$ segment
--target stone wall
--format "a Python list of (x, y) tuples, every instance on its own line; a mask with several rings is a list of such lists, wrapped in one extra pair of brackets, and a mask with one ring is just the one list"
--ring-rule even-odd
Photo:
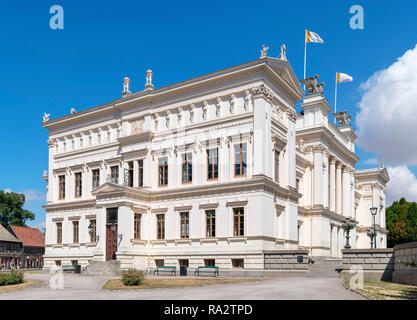
[(275, 251), (264, 251), (264, 268), (267, 270), (275, 270), (290, 271), (288, 270), (297, 271), (309, 271), (309, 260), (308, 256), (309, 252), (308, 250), (279, 250)]
[(361, 267), (364, 273), (364, 279), (369, 278), (381, 280), (391, 281), (394, 268), (394, 249), (343, 249), (342, 252), (343, 257), (341, 274), (343, 278), (349, 278), (354, 274), (349, 271), (355, 270), (356, 266)]
[(394, 246), (395, 266), (393, 276), (393, 281), (396, 282), (406, 284), (417, 285), (417, 242), (413, 242), (400, 245)]

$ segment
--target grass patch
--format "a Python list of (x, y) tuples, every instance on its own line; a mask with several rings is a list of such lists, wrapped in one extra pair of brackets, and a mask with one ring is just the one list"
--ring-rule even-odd
[(39, 286), (42, 282), (43, 281), (30, 279), (25, 279), (23, 283), (11, 285), (4, 286), (0, 286), (0, 293), (4, 293), (13, 291), (20, 290), (28, 288), (35, 287)]
[(199, 286), (220, 284), (235, 283), (249, 282), (254, 281), (260, 281), (257, 279), (198, 279), (193, 278), (181, 279), (177, 278), (169, 279), (165, 278), (157, 279), (151, 278), (153, 279), (145, 279), (143, 283), (137, 286), (127, 286), (123, 284), (122, 280), (118, 279), (108, 280), (103, 287), (103, 289), (110, 290), (120, 290), (143, 289), (166, 288), (180, 287)]
[[(417, 300), (417, 286), (413, 286), (371, 279), (364, 280), (364, 289), (353, 289), (371, 299), (376, 300)], [(345, 285), (349, 288), (349, 279), (345, 279)]]

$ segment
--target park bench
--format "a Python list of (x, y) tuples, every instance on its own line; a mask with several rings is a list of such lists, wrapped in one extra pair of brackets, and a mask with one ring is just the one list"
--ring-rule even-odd
[(176, 275), (176, 267), (174, 266), (158, 266), (160, 267), (156, 267), (155, 271), (154, 269), (154, 274), (158, 274), (159, 276), (159, 272), (170, 272), (172, 276), (173, 275)]
[(215, 266), (199, 266), (195, 271), (195, 275), (196, 275), (200, 276), (200, 273), (213, 273), (213, 277), (218, 276), (219, 276), (219, 267)]
[(75, 273), (75, 266), (73, 265), (63, 265), (62, 267), (62, 271), (65, 272), (71, 272)]

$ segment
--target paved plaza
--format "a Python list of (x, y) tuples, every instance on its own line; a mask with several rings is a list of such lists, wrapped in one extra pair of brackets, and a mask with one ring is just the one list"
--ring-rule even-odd
[(44, 299), (48, 300), (61, 299), (67, 300), (75, 299), (90, 300), (97, 299), (114, 300), (118, 299), (157, 300), (195, 300), (199, 299), (204, 300), (216, 299), (221, 300), (281, 300), (285, 299), (294, 300), (316, 299), (349, 300), (361, 299), (361, 297), (345, 289), (340, 278), (277, 278), (247, 283), (225, 284), (179, 288), (167, 288), (118, 291), (102, 290), (103, 286), (110, 277), (98, 277), (64, 274), (64, 289), (51, 289), (49, 284), (50, 274), (27, 274), (25, 277), (42, 281), (41, 286), (7, 293), (0, 293), (0, 300), (33, 299)]

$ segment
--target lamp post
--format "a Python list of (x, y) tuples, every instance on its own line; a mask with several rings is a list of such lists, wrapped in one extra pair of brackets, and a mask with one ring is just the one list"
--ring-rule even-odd
[[(93, 226), (90, 224), (88, 227), (88, 232), (92, 240), (93, 236)], [(99, 240), (99, 236), (97, 235), (95, 235), (94, 240), (96, 242), (100, 241)]]
[(367, 234), (369, 238), (370, 236), (371, 246), (371, 250), (374, 246), (374, 229), (370, 228), (368, 229), (367, 230)]
[(376, 207), (372, 207), (371, 209), (370, 207), (371, 214), (373, 217), (373, 224), (374, 240), (374, 247), (376, 250), (376, 228), (375, 219), (377, 212), (378, 208)]
[(344, 229), (346, 232), (346, 245), (343, 247), (346, 249), (351, 249), (351, 247), (349, 243), (350, 234), (350, 230), (354, 228), (357, 223), (355, 222), (357, 221), (350, 219), (352, 218), (347, 217), (342, 223), (343, 230)]

